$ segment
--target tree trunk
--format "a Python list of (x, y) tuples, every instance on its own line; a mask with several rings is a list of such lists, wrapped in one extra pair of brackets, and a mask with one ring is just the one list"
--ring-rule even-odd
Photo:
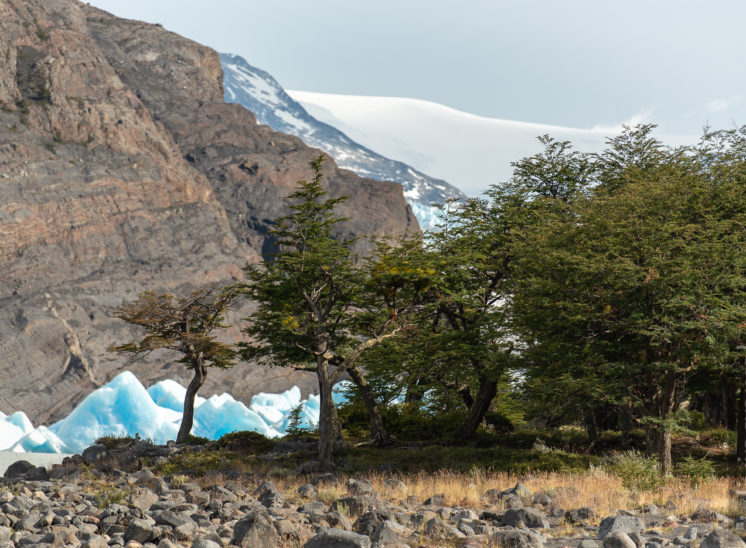
[(370, 425), (370, 439), (373, 445), (380, 446), (390, 443), (392, 439), (385, 428), (380, 411), (371, 392), (370, 386), (362, 373), (355, 365), (347, 368), (349, 375), (358, 388), (365, 405), (368, 414)]
[[(657, 409), (659, 418), (668, 419), (674, 410), (676, 403), (676, 391), (679, 378), (676, 373), (672, 371), (668, 371), (661, 391), (658, 396)], [(657, 449), (661, 474), (665, 476), (671, 475), (672, 471), (671, 442), (672, 440), (671, 427), (665, 424), (656, 432), (657, 442)]]
[(184, 443), (187, 439), (191, 432), (193, 424), (194, 404), (197, 393), (200, 387), (204, 384), (207, 375), (207, 371), (202, 359), (194, 357), (191, 361), (193, 365), (194, 375), (187, 388), (185, 396), (182, 421), (178, 432), (176, 442), (179, 443)]
[(484, 376), (480, 376), (478, 390), (472, 404), (457, 436), (463, 439), (468, 439), (474, 436), (497, 392), (497, 381), (489, 380)]
[(317, 365), (316, 369), (319, 384), (320, 400), (319, 431), (319, 459), (321, 470), (331, 470), (334, 468), (333, 461), (333, 447), (335, 435), (334, 405), (332, 399), (328, 360), (320, 356), (317, 359)]
[(738, 401), (737, 418), (737, 431), (736, 446), (737, 464), (742, 467), (746, 465), (746, 370), (745, 368), (741, 375), (740, 384), (740, 393)]
[(598, 438), (598, 433), (596, 417), (595, 410), (588, 410), (586, 409), (583, 414), (583, 421), (589, 440), (591, 446), (594, 445)]
[(659, 433), (658, 437), (659, 439), (659, 452), (660, 468), (662, 476), (670, 476), (672, 473), (672, 466), (671, 445), (672, 437), (670, 429), (665, 429)]

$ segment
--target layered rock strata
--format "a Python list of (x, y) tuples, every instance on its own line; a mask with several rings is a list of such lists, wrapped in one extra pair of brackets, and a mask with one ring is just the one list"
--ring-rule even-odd
[[(127, 367), (146, 383), (169, 377), (185, 383), (190, 375), (168, 355), (155, 355), (146, 361), (128, 364), (105, 348), (133, 337), (134, 331), (110, 315), (113, 308), (144, 290), (183, 293), (207, 283), (240, 280), (242, 264), (259, 261), (272, 246), (267, 234), (272, 219), (285, 212), (283, 200), (297, 180), (310, 177), (307, 162), (319, 154), (296, 139), (257, 125), (253, 115), (238, 105), (224, 105), (219, 56), (214, 51), (153, 25), (124, 20), (73, 0), (0, 0), (0, 376), (0, 411), (24, 410), (37, 423), (61, 418), (91, 390)], [(329, 159), (324, 172), (331, 194), (351, 196), (342, 214), (352, 218), (343, 229), (345, 235), (375, 234), (396, 236), (418, 228), (399, 186), (362, 179), (337, 168)], [(228, 391), (245, 399), (258, 390), (277, 391), (299, 383), (306, 389), (314, 387), (312, 378), (242, 363), (231, 371), (212, 371), (202, 393)], [(250, 313), (251, 304), (229, 315), (234, 322)], [(225, 335), (236, 340), (241, 334), (236, 326)]]

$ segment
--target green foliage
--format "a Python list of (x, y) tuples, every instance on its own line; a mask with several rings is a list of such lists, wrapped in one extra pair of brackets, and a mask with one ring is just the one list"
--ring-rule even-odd
[(604, 466), (608, 471), (620, 477), (624, 486), (633, 491), (647, 491), (654, 490), (662, 485), (663, 479), (660, 473), (657, 460), (653, 458), (646, 456), (635, 450), (617, 453), (608, 458)]
[(300, 437), (305, 430), (301, 422), (302, 420), (301, 415), (304, 405), (300, 404), (293, 408), (289, 414), (288, 425), (286, 431), (287, 432), (286, 436), (292, 439), (296, 439)]
[(95, 440), (95, 444), (103, 445), (107, 450), (127, 448), (136, 442), (136, 438), (125, 434), (120, 435), (109, 435), (100, 437)]
[(211, 441), (204, 437), (197, 436), (189, 434), (183, 442), (188, 445), (205, 445)]
[(260, 455), (268, 453), (273, 448), (273, 442), (261, 434), (256, 432), (248, 431), (240, 431), (226, 434), (217, 441), (217, 446), (221, 449), (239, 452), (243, 454)]
[(746, 190), (739, 181), (746, 172), (742, 135), (708, 136), (698, 149), (668, 149), (651, 137), (652, 126), (639, 126), (610, 141), (607, 151), (593, 158), (596, 186), (559, 207), (555, 198), (536, 197), (537, 208), (543, 208), (541, 219), (521, 232), (512, 303), (514, 326), (527, 345), (524, 355), (531, 365), (529, 386), (546, 386), (546, 393), (576, 416), (589, 417), (599, 405), (617, 406), (636, 418), (644, 418), (650, 431), (671, 431), (682, 426), (673, 413), (678, 392), (693, 372), (731, 362), (745, 317), (744, 298), (746, 259), (734, 250), (743, 248), (746, 213)]
[(713, 429), (703, 433), (700, 436), (701, 441), (704, 445), (717, 446), (727, 445), (734, 446), (736, 442), (736, 434), (734, 431), (723, 428)]
[(230, 327), (223, 323), (223, 314), (240, 295), (240, 288), (212, 286), (194, 291), (188, 297), (180, 298), (167, 294), (159, 294), (149, 291), (142, 292), (135, 302), (122, 304), (115, 312), (116, 317), (145, 329), (145, 335), (138, 341), (111, 347), (110, 351), (125, 353), (137, 357), (159, 349), (167, 349), (183, 354), (181, 362), (191, 369), (195, 368), (198, 360), (205, 365), (229, 369), (234, 363), (235, 352), (231, 346), (219, 341), (212, 333), (215, 329), (222, 329)]
[(171, 456), (165, 461), (158, 463), (155, 470), (162, 475), (174, 475), (203, 476), (209, 473), (219, 473), (239, 469), (243, 461), (236, 453), (220, 450), (207, 450), (209, 451), (189, 452), (182, 452)]
[(702, 481), (711, 479), (715, 474), (715, 469), (711, 460), (706, 456), (699, 458), (692, 456), (686, 456), (676, 465), (676, 475), (688, 478), (692, 486), (696, 486)]

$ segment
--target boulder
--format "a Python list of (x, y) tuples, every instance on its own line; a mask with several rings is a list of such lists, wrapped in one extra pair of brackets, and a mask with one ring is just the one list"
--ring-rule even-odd
[(641, 518), (636, 516), (619, 515), (621, 516), (613, 516), (605, 518), (601, 523), (599, 529), (599, 538), (602, 540), (612, 533), (621, 532), (626, 534), (637, 533), (641, 533), (644, 528), (644, 524)]
[(369, 537), (352, 532), (336, 529), (332, 529), (321, 527), (316, 534), (307, 541), (303, 548), (371, 548), (371, 541)]
[(505, 512), (501, 519), (502, 526), (509, 526), (518, 528), (527, 527), (525, 528), (538, 529), (549, 528), (549, 523), (541, 511), (533, 508), (521, 508), (517, 509), (510, 509)]
[(603, 548), (637, 548), (636, 543), (632, 540), (628, 534), (620, 531), (616, 531), (606, 535), (603, 539)]
[(234, 529), (232, 543), (242, 547), (259, 548), (275, 548), (279, 543), (280, 537), (268, 516), (264, 512), (254, 511), (235, 523)]
[(738, 536), (724, 529), (717, 528), (708, 534), (702, 541), (699, 548), (742, 548), (746, 547), (746, 543)]

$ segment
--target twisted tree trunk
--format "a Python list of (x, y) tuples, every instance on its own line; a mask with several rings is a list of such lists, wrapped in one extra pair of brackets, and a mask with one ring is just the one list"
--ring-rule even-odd
[(193, 356), (190, 360), (194, 370), (194, 375), (186, 390), (182, 421), (177, 436), (176, 443), (184, 443), (187, 439), (191, 432), (193, 424), (194, 404), (197, 393), (206, 380), (207, 372), (202, 356)]

